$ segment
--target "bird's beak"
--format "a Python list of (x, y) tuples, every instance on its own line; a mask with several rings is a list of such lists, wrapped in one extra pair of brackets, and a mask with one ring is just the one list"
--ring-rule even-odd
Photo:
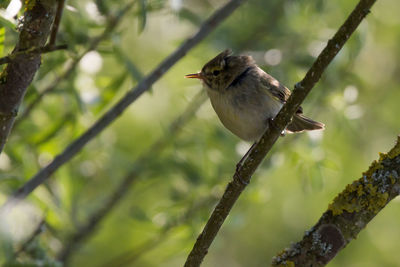
[(203, 79), (203, 77), (200, 71), (199, 73), (197, 73), (185, 75), (185, 78), (190, 78)]

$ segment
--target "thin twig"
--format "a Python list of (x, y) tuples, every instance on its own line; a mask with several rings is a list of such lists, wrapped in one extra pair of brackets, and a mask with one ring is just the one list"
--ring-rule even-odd
[(7, 56), (0, 58), (0, 65), (4, 64), (9, 63), (16, 57), (20, 55), (27, 54), (42, 54), (51, 52), (59, 50), (64, 50), (68, 48), (68, 46), (66, 45), (59, 45), (55, 46), (51, 45), (47, 45), (43, 47), (39, 47), (21, 51), (15, 52)]
[(70, 236), (63, 249), (58, 255), (57, 258), (67, 266), (72, 252), (96, 230), (96, 228), (104, 218), (108, 215), (127, 193), (132, 183), (136, 180), (141, 171), (145, 168), (155, 155), (159, 155), (162, 150), (176, 137), (178, 132), (194, 115), (207, 98), (204, 91), (200, 91), (188, 105), (184, 112), (173, 121), (167, 129), (166, 133), (151, 145), (149, 149), (144, 153), (132, 164), (133, 166), (132, 170), (125, 176), (115, 190), (105, 202), (100, 207), (97, 211), (92, 214), (85, 225), (72, 235)]
[(71, 61), (70, 61), (68, 65), (62, 74), (56, 78), (53, 82), (37, 95), (35, 99), (26, 107), (22, 113), (17, 119), (15, 123), (14, 127), (16, 127), (25, 119), (29, 116), (32, 111), (40, 102), (44, 96), (54, 91), (62, 81), (65, 81), (72, 74), (82, 58), (89, 52), (96, 49), (99, 44), (108, 37), (119, 24), (125, 14), (129, 11), (133, 4), (137, 0), (135, 0), (121, 8), (121, 10), (115, 15), (109, 15), (108, 17), (107, 24), (103, 32), (99, 36), (92, 38), (89, 42), (89, 46), (80, 54)]
[[(5, 67), (0, 76), (0, 154), (3, 149), (13, 126), (18, 110), (25, 94), (26, 90), (40, 66), (41, 58), (41, 54), (22, 54), (17, 56)], [(43, 47), (49, 36), (51, 25), (53, 21), (56, 4), (55, 0), (50, 1), (32, 1), (32, 7), (25, 10), (21, 27), (18, 41), (14, 48), (13, 52), (23, 51), (35, 47)]]
[(364, 18), (368, 13), (375, 0), (361, 0), (356, 7), (336, 33), (332, 39), (328, 41), (327, 45), (318, 57), (307, 73), (304, 79), (295, 85), (295, 88), (287, 102), (282, 108), (274, 120), (275, 127), (269, 127), (261, 139), (247, 152), (248, 156), (241, 160), (238, 165), (232, 181), (228, 185), (222, 197), (210, 217), (202, 232), (197, 239), (192, 250), (188, 256), (185, 266), (190, 267), (200, 266), (210, 246), (237, 199), (250, 181), (251, 177), (257, 168), (278, 138), (283, 130), (290, 121), (291, 118), (302, 102), (320, 78), (325, 69), (337, 54)]
[(138, 170), (141, 166), (134, 166), (138, 168), (128, 173), (113, 193), (97, 211), (93, 213), (85, 225), (81, 227), (78, 231), (68, 238), (66, 246), (61, 250), (57, 257), (60, 262), (63, 262), (64, 266), (68, 266), (69, 260), (72, 253), (75, 250), (80, 246), (82, 242), (86, 240), (94, 231), (98, 225), (113, 208), (122, 198), (124, 196), (125, 196), (133, 182), (137, 180), (138, 176)]
[(386, 154), (380, 154), (379, 160), (372, 163), (367, 171), (363, 173), (361, 178), (346, 186), (342, 193), (337, 196), (329, 206), (327, 211), (322, 215), (317, 224), (307, 231), (301, 241), (291, 245), (291, 247), (284, 250), (277, 256), (273, 258), (272, 266), (324, 266), (336, 256), (338, 252), (344, 248), (349, 242), (355, 239), (361, 230), (365, 228), (370, 221), (392, 200), (400, 194), (400, 136), (398, 136), (397, 142), (393, 148)]
[(56, 13), (52, 28), (50, 37), (49, 41), (49, 45), (55, 45), (56, 39), (57, 34), (63, 11), (65, 2), (65, 0), (58, 0), (58, 4)]
[(37, 187), (50, 177), (50, 175), (79, 152), (85, 145), (100, 133), (116, 119), (118, 118), (125, 109), (145, 92), (177, 62), (190, 50), (201, 41), (209, 34), (237, 8), (246, 0), (232, 0), (216, 11), (210, 18), (206, 20), (196, 34), (188, 39), (178, 48), (171, 54), (145, 78), (134, 88), (127, 92), (127, 94), (100, 118), (97, 122), (78, 138), (74, 141), (60, 154), (56, 158), (40, 171), (21, 187), (10, 197), (6, 201), (0, 209), (5, 211), (15, 206), (21, 200), (25, 198)]
[(15, 251), (14, 256), (16, 257), (22, 252), (26, 250), (26, 249), (36, 237), (42, 233), (44, 229), (44, 227), (46, 223), (45, 219), (43, 218), (39, 223), (36, 228), (32, 233), (28, 239), (20, 246), (20, 248)]

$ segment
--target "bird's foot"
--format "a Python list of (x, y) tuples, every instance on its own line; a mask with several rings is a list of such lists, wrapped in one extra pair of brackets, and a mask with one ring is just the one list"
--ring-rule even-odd
[[(279, 131), (279, 128), (277, 127), (273, 118), (269, 118), (268, 120), (268, 124), (270, 128), (271, 127)], [(280, 134), (280, 136), (284, 137), (286, 134), (286, 130), (283, 130)]]
[(241, 168), (244, 162), (247, 158), (253, 148), (256, 144), (257, 143), (253, 143), (253, 144), (248, 150), (238, 163), (236, 166), (236, 172), (238, 172), (240, 168)]

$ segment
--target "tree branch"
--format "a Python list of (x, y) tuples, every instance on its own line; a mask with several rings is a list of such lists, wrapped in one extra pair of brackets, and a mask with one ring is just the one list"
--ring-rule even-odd
[[(0, 75), (0, 154), (3, 149), (13, 125), (17, 112), (25, 94), (27, 88), (40, 66), (41, 54), (29, 54), (23, 53), (16, 56), (7, 66)], [(39, 1), (31, 1), (33, 6), (29, 6), (24, 13), (21, 31), (18, 42), (13, 51), (15, 53), (35, 47), (43, 47), (50, 33), (50, 28), (54, 18), (56, 4), (56, 0), (43, 0)]]
[(56, 45), (58, 46), (51, 45), (47, 45), (43, 47), (34, 47), (26, 50), (15, 52), (7, 56), (0, 58), (0, 65), (12, 62), (12, 60), (16, 58), (17, 56), (25, 54), (27, 55), (32, 54), (40, 54), (47, 53), (59, 50), (67, 49), (68, 48), (67, 45)]
[(31, 234), (27, 240), (15, 251), (14, 256), (15, 257), (16, 257), (21, 253), (26, 250), (26, 249), (32, 242), (34, 240), (43, 232), (45, 228), (46, 222), (44, 218), (41, 219), (41, 220), (34, 231)]
[(381, 153), (379, 161), (374, 161), (366, 172), (364, 172), (361, 178), (348, 185), (343, 192), (338, 195), (329, 206), (327, 211), (322, 215), (317, 224), (307, 231), (301, 241), (282, 251), (278, 256), (274, 257), (273, 262), (273, 266), (324, 266), (335, 257), (337, 253), (341, 250), (352, 240), (356, 238), (358, 234), (390, 201), (400, 194), (400, 136), (398, 136), (397, 142), (393, 148), (386, 154)]
[(151, 87), (151, 85), (155, 82), (173, 66), (177, 62), (184, 57), (186, 53), (201, 41), (237, 8), (246, 0), (231, 0), (206, 20), (196, 34), (188, 39), (177, 49), (171, 54), (156, 68), (134, 88), (127, 92), (128, 93), (109, 110), (90, 128), (78, 138), (74, 141), (60, 154), (56, 158), (40, 171), (21, 187), (10, 197), (6, 201), (1, 208), (1, 211), (7, 211), (15, 205), (19, 201), (25, 198), (37, 187), (50, 177), (50, 175), (79, 152), (87, 143), (101, 132), (117, 118), (120, 116), (125, 109)]
[(63, 11), (65, 2), (65, 0), (58, 0), (57, 10), (52, 28), (50, 37), (49, 41), (49, 45), (51, 46), (55, 45), (56, 39), (57, 34)]
[(239, 163), (232, 180), (228, 185), (222, 197), (210, 217), (202, 232), (197, 239), (192, 250), (188, 256), (185, 265), (187, 267), (199, 266), (207, 253), (210, 246), (237, 199), (250, 181), (252, 175), (278, 138), (302, 102), (320, 78), (323, 72), (364, 18), (369, 12), (369, 10), (376, 0), (361, 0), (331, 40), (328, 41), (327, 45), (318, 57), (307, 73), (305, 77), (301, 82), (297, 83), (290, 97), (287, 102), (282, 108), (274, 120), (275, 127), (269, 127), (261, 139), (250, 148), (246, 155)]
[(85, 225), (83, 226), (76, 232), (70, 236), (64, 247), (60, 252), (57, 257), (66, 266), (68, 265), (68, 261), (74, 250), (84, 241), (91, 236), (101, 222), (114, 208), (123, 198), (127, 193), (132, 183), (137, 180), (141, 170), (143, 170), (153, 159), (155, 155), (159, 155), (162, 150), (174, 139), (179, 131), (194, 115), (207, 98), (205, 93), (203, 90), (198, 93), (188, 105), (184, 112), (173, 121), (168, 128), (167, 132), (150, 146), (150, 148), (144, 153), (132, 164), (133, 166), (132, 170), (125, 176), (115, 190), (111, 194), (107, 200), (103, 203), (97, 211), (92, 214)]

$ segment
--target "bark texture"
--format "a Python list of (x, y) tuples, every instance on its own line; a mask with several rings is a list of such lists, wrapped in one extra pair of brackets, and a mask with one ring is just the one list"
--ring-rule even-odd
[(25, 11), (20, 28), (19, 40), (14, 49), (15, 56), (2, 72), (0, 76), (0, 154), (3, 149), (11, 130), (21, 102), (25, 94), (26, 90), (40, 66), (41, 58), (41, 54), (21, 53), (17, 53), (26, 50), (44, 46), (50, 33), (52, 23), (54, 19), (55, 11), (57, 4), (56, 0), (34, 0), (25, 2)]
[(323, 214), (317, 224), (307, 231), (301, 241), (282, 251), (273, 260), (273, 266), (324, 266), (335, 257), (337, 253), (341, 250), (351, 241), (356, 238), (359, 232), (393, 199), (400, 194), (400, 135), (396, 144), (387, 154), (381, 153), (379, 161), (374, 161), (366, 172), (362, 173), (362, 177), (347, 186), (333, 201), (329, 206), (327, 211)]

